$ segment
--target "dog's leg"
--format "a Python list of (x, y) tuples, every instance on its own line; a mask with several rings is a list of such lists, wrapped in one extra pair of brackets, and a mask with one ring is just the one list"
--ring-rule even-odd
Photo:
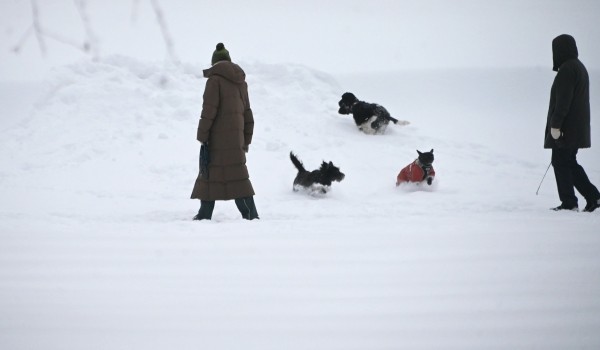
[(378, 120), (375, 121), (371, 123), (371, 128), (377, 132), (379, 130), (380, 126), (380, 121)]

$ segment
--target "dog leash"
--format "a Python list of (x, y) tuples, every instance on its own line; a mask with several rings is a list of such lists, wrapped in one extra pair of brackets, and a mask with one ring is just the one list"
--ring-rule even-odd
[(536, 190), (536, 195), (538, 195), (539, 191), (544, 180), (550, 167), (552, 163), (552, 162), (551, 160), (550, 164), (549, 164), (547, 169), (543, 176), (539, 186), (538, 187), (537, 192)]

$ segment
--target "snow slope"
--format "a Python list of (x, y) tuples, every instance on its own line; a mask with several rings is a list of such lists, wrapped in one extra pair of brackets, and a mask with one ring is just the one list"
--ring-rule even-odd
[[(84, 62), (57, 69), (54, 79), (44, 85), (0, 83), (2, 106), (0, 192), (0, 332), (1, 349), (431, 349), (563, 349), (568, 348), (595, 349), (600, 346), (600, 262), (599, 213), (554, 213), (546, 209), (558, 203), (551, 170), (537, 197), (534, 193), (549, 162), (549, 152), (540, 148), (552, 72), (533, 69), (393, 72), (333, 77), (303, 66), (244, 63), (257, 127), (247, 159), (261, 221), (246, 222), (240, 218), (233, 202), (217, 202), (212, 222), (191, 222), (199, 203), (188, 199), (197, 173), (198, 144), (195, 137), (204, 83), (199, 66), (172, 67), (115, 56), (96, 63)], [(353, 91), (360, 99), (384, 105), (396, 118), (411, 121), (409, 126), (388, 128), (387, 135), (371, 136), (358, 133), (350, 117), (337, 115), (337, 102), (344, 91)], [(322, 160), (333, 161), (347, 176), (323, 199), (291, 192), (295, 173), (288, 152), (296, 152), (307, 168), (316, 168)], [(435, 149), (436, 184), (430, 189), (394, 187), (397, 172), (416, 157), (416, 150)], [(580, 151), (580, 159), (593, 182), (600, 185), (600, 166), (596, 148)], [(598, 94), (592, 95), (592, 111), (600, 110)], [(600, 137), (594, 116), (594, 141)]]

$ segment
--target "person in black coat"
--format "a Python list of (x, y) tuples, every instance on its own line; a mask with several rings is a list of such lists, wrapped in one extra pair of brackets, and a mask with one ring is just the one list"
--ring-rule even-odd
[(558, 72), (554, 80), (551, 90), (549, 109), (545, 131), (545, 137), (544, 148), (552, 148), (552, 161), (561, 205), (551, 209), (556, 210), (578, 210), (578, 200), (575, 194), (574, 187), (586, 199), (587, 203), (584, 211), (591, 212), (600, 207), (600, 192), (590, 181), (583, 167), (578, 164), (576, 157), (579, 148), (591, 148), (589, 85), (589, 77), (586, 68), (578, 58), (578, 52), (575, 40), (572, 36), (564, 34), (557, 37), (552, 41), (553, 61), (553, 70)]

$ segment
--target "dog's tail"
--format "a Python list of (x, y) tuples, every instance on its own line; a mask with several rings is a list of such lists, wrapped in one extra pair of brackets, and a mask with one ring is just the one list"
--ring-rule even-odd
[(395, 124), (396, 124), (400, 121), (399, 120), (395, 118), (388, 115), (387, 118), (387, 119), (391, 121)]
[(293, 153), (294, 152), (290, 152), (290, 158), (295, 167), (297, 168), (299, 172), (304, 172), (306, 171), (302, 163)]

